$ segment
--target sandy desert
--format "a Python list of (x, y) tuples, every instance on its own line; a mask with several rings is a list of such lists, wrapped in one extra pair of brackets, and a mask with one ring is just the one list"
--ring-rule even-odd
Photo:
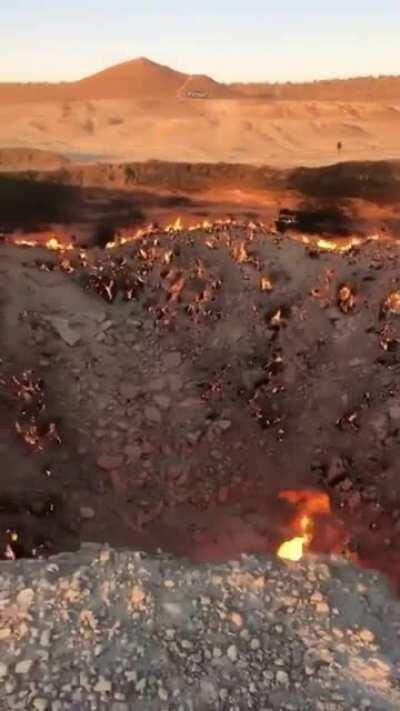
[[(171, 161), (218, 161), (277, 166), (322, 165), (340, 160), (372, 160), (400, 158), (400, 77), (390, 77), (324, 81), (305, 84), (221, 84), (206, 76), (188, 75), (140, 58), (110, 68), (75, 82), (31, 84), (0, 83), (0, 146), (5, 147), (37, 148), (62, 154), (75, 161), (143, 161), (151, 159)], [(343, 147), (339, 157), (337, 147), (339, 141)]]

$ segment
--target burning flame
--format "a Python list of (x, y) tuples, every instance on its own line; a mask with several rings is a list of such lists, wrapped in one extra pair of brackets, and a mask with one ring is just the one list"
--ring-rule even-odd
[(307, 490), (305, 491), (284, 491), (280, 493), (279, 498), (288, 502), (296, 507), (296, 514), (291, 525), (296, 535), (292, 538), (283, 542), (278, 549), (277, 554), (281, 559), (296, 562), (302, 559), (305, 552), (310, 546), (314, 537), (315, 524), (314, 519), (315, 516), (327, 515), (331, 513), (330, 501), (327, 494), (315, 491)]
[(395, 315), (400, 315), (400, 292), (392, 292), (385, 301), (384, 306), (385, 311), (390, 314)]
[(56, 237), (51, 237), (46, 243), (46, 245), (47, 249), (56, 251), (62, 249), (63, 249), (63, 245), (60, 243)]
[(183, 222), (180, 216), (175, 220), (175, 222), (167, 226), (165, 229), (166, 232), (178, 232), (183, 230), (184, 229)]
[(271, 282), (269, 278), (265, 276), (262, 276), (260, 282), (260, 287), (262, 291), (268, 291), (268, 292), (272, 291), (273, 287)]
[(322, 238), (317, 241), (317, 246), (320, 250), (327, 251), (344, 253), (350, 251), (353, 247), (358, 246), (362, 244), (362, 240), (359, 238), (352, 238), (348, 240), (339, 243), (333, 240), (327, 240)]
[(244, 263), (248, 261), (248, 254), (246, 250), (244, 242), (243, 241), (238, 244), (234, 246), (232, 253), (233, 258), (239, 263)]
[(284, 542), (278, 549), (277, 554), (281, 559), (296, 562), (300, 561), (304, 554), (304, 549), (309, 546), (312, 540), (312, 533), (307, 529), (312, 528), (312, 520), (305, 516), (302, 519), (304, 523), (303, 526), (304, 531), (302, 536), (299, 536)]

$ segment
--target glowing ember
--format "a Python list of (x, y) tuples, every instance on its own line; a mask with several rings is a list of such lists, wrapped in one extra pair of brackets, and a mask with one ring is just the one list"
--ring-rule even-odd
[(46, 243), (46, 247), (51, 250), (59, 250), (63, 248), (62, 244), (58, 241), (56, 237), (51, 237)]
[(314, 535), (315, 524), (314, 519), (315, 516), (327, 515), (331, 513), (330, 501), (327, 494), (319, 492), (305, 490), (307, 491), (285, 491), (280, 493), (279, 498), (288, 502), (296, 507), (296, 514), (294, 519), (291, 524), (293, 531), (296, 535), (292, 538), (283, 542), (278, 549), (277, 554), (281, 559), (296, 562), (302, 559), (305, 552), (311, 545)]
[(335, 251), (337, 247), (336, 248), (336, 243), (323, 239), (319, 239), (317, 243), (318, 248), (322, 250), (329, 251)]
[(8, 540), (8, 542), (5, 547), (3, 555), (0, 553), (0, 557), (2, 557), (7, 560), (16, 560), (17, 557), (14, 548), (17, 543), (18, 543), (19, 537), (17, 532), (13, 530), (7, 529), (6, 533)]
[(274, 328), (279, 328), (280, 325), (282, 321), (282, 310), (278, 308), (278, 311), (270, 318), (269, 322), (271, 327)]
[(169, 225), (165, 228), (165, 232), (179, 232), (183, 230), (184, 228), (182, 220), (179, 216), (173, 224)]
[(240, 242), (240, 244), (234, 246), (232, 254), (234, 259), (239, 263), (243, 263), (247, 262), (249, 258), (245, 246), (244, 242)]
[(343, 241), (339, 242), (332, 240), (327, 240), (322, 238), (317, 241), (317, 246), (320, 250), (325, 251), (344, 253), (350, 251), (354, 247), (358, 246), (362, 244), (362, 239), (354, 237)]
[(260, 282), (260, 287), (262, 291), (266, 291), (268, 292), (272, 291), (273, 287), (271, 282), (268, 277), (262, 276)]
[(16, 238), (13, 243), (17, 246), (35, 247), (38, 243), (36, 241), (32, 240), (28, 240), (21, 238)]
[(394, 315), (400, 315), (400, 292), (392, 292), (386, 299), (384, 304), (384, 308), (385, 312)]
[(279, 548), (277, 552), (278, 557), (284, 560), (295, 562), (300, 561), (304, 554), (304, 549), (307, 543), (308, 543), (308, 539), (304, 536), (302, 537), (296, 537), (283, 543)]
[(177, 301), (184, 287), (185, 283), (185, 279), (183, 275), (178, 274), (175, 279), (171, 284), (168, 290), (168, 294), (170, 301)]
[(338, 295), (338, 305), (341, 311), (346, 314), (354, 310), (355, 304), (355, 295), (350, 286), (346, 285), (342, 285), (339, 290)]

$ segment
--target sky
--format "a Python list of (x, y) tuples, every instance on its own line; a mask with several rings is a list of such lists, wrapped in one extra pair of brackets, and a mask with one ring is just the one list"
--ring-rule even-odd
[(363, 75), (400, 74), (400, 0), (234, 0), (89, 0), (0, 0), (0, 81), (75, 80), (119, 62), (143, 56), (188, 73), (206, 73), (221, 81), (295, 81)]

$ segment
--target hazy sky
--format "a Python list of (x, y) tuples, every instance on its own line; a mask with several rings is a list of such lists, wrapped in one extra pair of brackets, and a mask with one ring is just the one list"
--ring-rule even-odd
[(0, 0), (0, 81), (78, 78), (115, 63), (139, 56), (144, 56), (189, 73), (207, 73), (220, 80), (293, 80), (373, 74), (400, 74), (400, 0), (197, 0), (114, 0)]

